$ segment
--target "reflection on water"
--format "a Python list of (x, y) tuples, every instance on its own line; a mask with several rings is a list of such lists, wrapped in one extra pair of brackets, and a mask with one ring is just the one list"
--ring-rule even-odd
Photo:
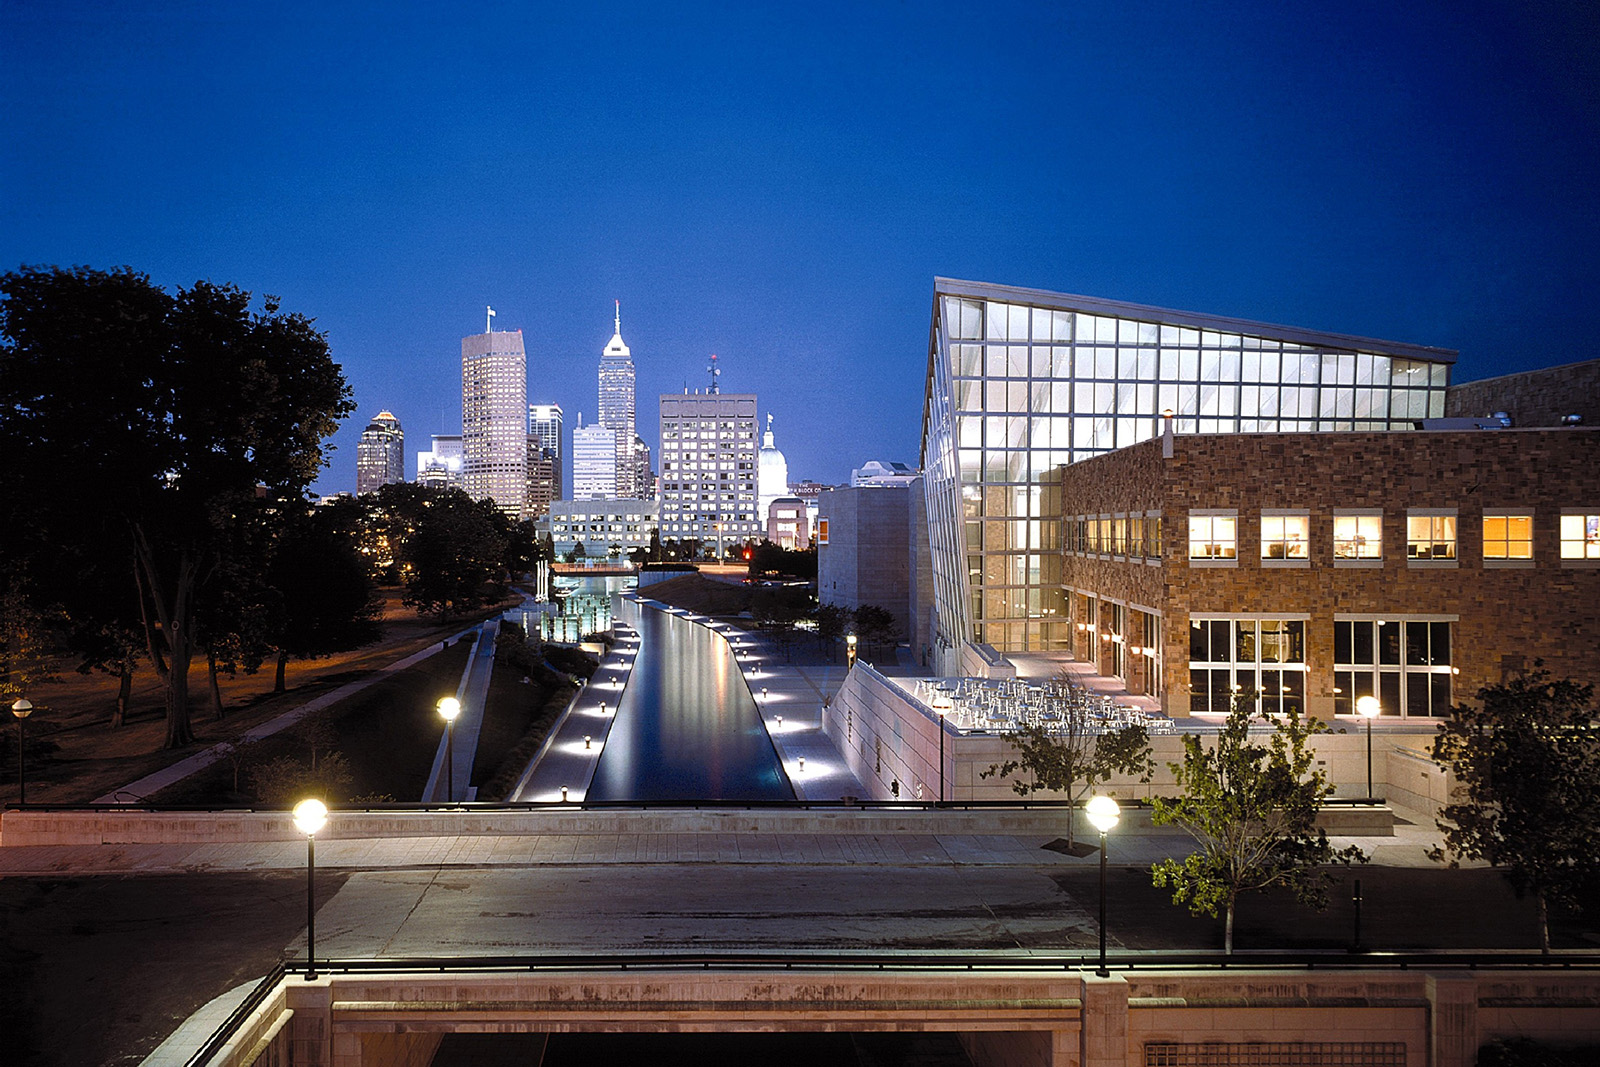
[(648, 607), (639, 610), (640, 649), (586, 800), (793, 800), (794, 795), (730, 649), (720, 637), (695, 624)]

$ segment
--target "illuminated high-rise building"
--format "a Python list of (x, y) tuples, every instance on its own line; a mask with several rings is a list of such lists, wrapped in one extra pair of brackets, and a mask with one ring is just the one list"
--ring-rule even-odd
[(615, 453), (615, 496), (636, 499), (650, 494), (649, 448), (637, 433), (635, 371), (630, 349), (620, 336), (620, 301), (616, 305), (613, 336), (602, 351), (598, 374), (599, 400), (598, 425), (612, 430)]
[(492, 331), (492, 308), (485, 332), (462, 338), (462, 379), (464, 478), (466, 491), (476, 499), (490, 499), (511, 518), (521, 518), (526, 496), (527, 448), (526, 357), (522, 331)]
[(383, 485), (405, 481), (404, 448), (404, 435), (398, 419), (389, 411), (383, 410), (372, 421), (363, 432), (357, 447), (357, 494), (376, 492)]
[(601, 424), (582, 426), (580, 413), (580, 424), (573, 432), (573, 479), (572, 500), (617, 497), (617, 477), (619, 466), (617, 462), (616, 431)]
[(550, 494), (552, 500), (563, 499), (564, 487), (563, 470), (567, 453), (563, 446), (563, 410), (559, 404), (529, 404), (528, 435), (537, 440), (540, 447), (550, 453), (552, 460)]
[(417, 483), (428, 486), (462, 488), (464, 483), (462, 437), (458, 435), (433, 435), (431, 450), (417, 452)]
[(757, 522), (756, 394), (662, 394), (660, 398), (661, 450), (661, 485), (660, 535), (663, 540), (697, 540), (716, 547), (720, 556), (724, 547), (763, 538), (764, 526)]

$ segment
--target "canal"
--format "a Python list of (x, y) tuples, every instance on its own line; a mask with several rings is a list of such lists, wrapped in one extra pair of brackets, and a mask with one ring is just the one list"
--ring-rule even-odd
[(703, 626), (650, 607), (624, 601), (623, 616), (638, 615), (633, 623), (640, 635), (640, 649), (585, 799), (599, 801), (793, 800), (795, 796), (730, 647), (720, 636)]

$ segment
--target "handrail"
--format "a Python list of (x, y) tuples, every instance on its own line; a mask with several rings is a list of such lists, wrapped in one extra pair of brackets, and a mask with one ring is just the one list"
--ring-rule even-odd
[(286, 964), (280, 961), (270, 973), (262, 979), (186, 1062), (186, 1067), (203, 1067), (233, 1038), (251, 1015), (275, 993), (287, 974)]
[[(467, 811), (477, 814), (500, 812), (569, 812), (577, 810), (698, 811), (790, 810), (977, 811), (1059, 810), (1081, 805), (1071, 801), (1042, 799), (938, 800), (856, 798), (852, 800), (780, 800), (776, 799), (636, 801), (632, 800), (561, 801), (461, 801), (450, 803), (399, 802), (366, 804), (332, 809), (339, 813), (415, 813)], [(285, 808), (233, 804), (224, 806), (145, 803), (106, 804), (30, 803), (25, 807), (3, 807), (6, 812), (109, 812), (253, 814), (289, 814)], [(1329, 797), (1322, 806), (1345, 808), (1385, 806), (1385, 797)], [(1118, 799), (1123, 808), (1149, 808), (1149, 799)]]

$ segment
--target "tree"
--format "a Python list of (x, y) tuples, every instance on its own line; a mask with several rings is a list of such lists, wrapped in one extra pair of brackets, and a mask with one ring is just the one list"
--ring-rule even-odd
[(875, 646), (887, 643), (892, 645), (899, 635), (898, 625), (892, 612), (877, 605), (864, 604), (854, 610), (853, 616), (857, 635), (863, 643), (869, 646)]
[(1434, 858), (1483, 860), (1502, 869), (1519, 896), (1530, 892), (1537, 901), (1542, 951), (1550, 950), (1548, 910), (1551, 903), (1577, 908), (1600, 893), (1600, 852), (1595, 845), (1593, 821), (1600, 804), (1600, 737), (1593, 708), (1593, 687), (1568, 680), (1553, 681), (1546, 670), (1536, 669), (1526, 675), (1478, 690), (1479, 708), (1464, 704), (1453, 709), (1453, 718), (1441, 724), (1431, 755), (1454, 774), (1456, 802), (1444, 806), (1436, 823), (1444, 834), (1444, 847), (1434, 851)]
[[(1014, 780), (1011, 787), (1020, 797), (1046, 790), (1065, 794), (1075, 811), (1094, 784), (1107, 781), (1115, 774), (1136, 775), (1147, 782), (1154, 771), (1147, 730), (1138, 724), (1109, 732), (1097, 732), (1084, 716), (1070, 716), (1060, 732), (1051, 732), (1043, 725), (1027, 725), (1003, 736), (1019, 755), (979, 773), (981, 778), (1006, 777), (1021, 769), (1032, 777), (1028, 780)], [(1068, 843), (1075, 844), (1075, 815), (1068, 815)]]
[(448, 488), (431, 492), (407, 537), (396, 551), (405, 576), (403, 602), (426, 614), (448, 617), (500, 600), (506, 593), (506, 541), (500, 531), (505, 518), (491, 501), (475, 501), (460, 489)]
[(1313, 769), (1314, 755), (1305, 742), (1326, 727), (1291, 710), (1272, 719), (1274, 729), (1263, 742), (1250, 740), (1250, 723), (1257, 717), (1254, 691), (1237, 693), (1214, 746), (1206, 746), (1196, 734), (1185, 735), (1182, 763), (1168, 763), (1183, 794), (1175, 798), (1154, 798), (1154, 824), (1178, 824), (1194, 838), (1200, 849), (1181, 861), (1169, 858), (1153, 866), (1153, 884), (1172, 889), (1174, 903), (1186, 903), (1194, 914), (1225, 915), (1225, 952), (1232, 954), (1236, 901), (1241, 893), (1273, 886), (1288, 888), (1303, 903), (1319, 910), (1326, 906), (1326, 894), (1333, 877), (1322, 869), (1329, 864), (1367, 861), (1358, 846), (1335, 850), (1315, 823), (1321, 804), (1334, 790), (1323, 772)]
[(821, 604), (815, 611), (816, 630), (819, 641), (830, 646), (846, 633), (853, 621), (853, 614), (849, 609), (833, 604)]
[(29, 459), (0, 469), (0, 494), (16, 511), (11, 520), (25, 533), (5, 544), (6, 567), (30, 559), (45, 567), (76, 555), (98, 557), (109, 547), (123, 559), (134, 588), (147, 652), (166, 688), (167, 747), (181, 747), (193, 740), (187, 684), (196, 644), (196, 617), (229, 539), (257, 502), (299, 499), (323, 465), (322, 442), (353, 408), (347, 386), (322, 336), (303, 315), (281, 313), (274, 297), (253, 313), (249, 292), (203, 281), (172, 295), (128, 267), (107, 273), (81, 267), (70, 270), (27, 268), (0, 277), (0, 450)]
[(277, 653), (276, 693), (284, 690), (287, 658), (314, 658), (359, 648), (379, 640), (382, 632), (376, 588), (359, 547), (359, 530), (363, 519), (362, 506), (354, 501), (340, 501), (330, 506), (313, 508), (301, 504), (287, 509), (267, 577), (268, 584), (277, 595), (280, 608), (271, 642)]

